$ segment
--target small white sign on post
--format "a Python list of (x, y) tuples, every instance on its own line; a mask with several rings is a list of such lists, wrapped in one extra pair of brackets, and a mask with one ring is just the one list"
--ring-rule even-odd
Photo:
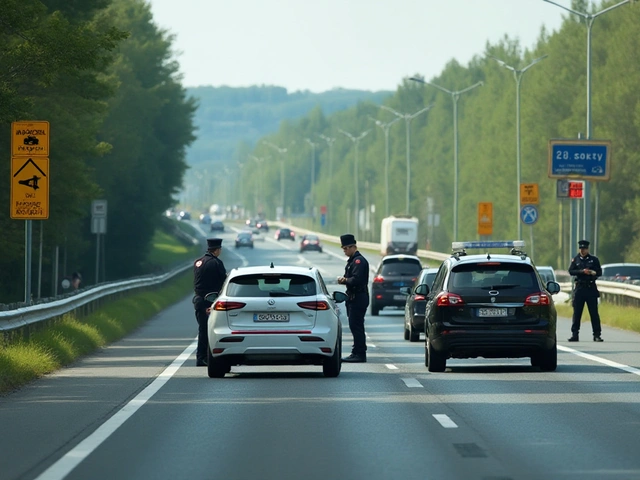
[(97, 218), (103, 218), (107, 216), (107, 200), (93, 200), (91, 208), (92, 217)]

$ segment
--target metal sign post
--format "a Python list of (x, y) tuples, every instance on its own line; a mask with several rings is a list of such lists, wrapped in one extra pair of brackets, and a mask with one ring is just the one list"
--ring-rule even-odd
[(91, 209), (92, 213), (91, 224), (91, 233), (96, 234), (96, 253), (95, 276), (95, 284), (99, 283), (100, 250), (101, 242), (101, 235), (106, 234), (107, 228), (107, 200), (93, 200)]

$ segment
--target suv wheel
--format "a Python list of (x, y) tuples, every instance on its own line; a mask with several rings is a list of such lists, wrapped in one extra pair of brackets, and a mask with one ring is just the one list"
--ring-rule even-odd
[(420, 332), (414, 328), (411, 322), (409, 322), (409, 338), (410, 342), (418, 342), (420, 339)]
[(406, 323), (405, 322), (404, 329), (404, 340), (409, 340), (410, 338), (410, 332), (409, 328), (408, 328)]
[(428, 372), (444, 372), (446, 368), (446, 357), (444, 353), (439, 352), (435, 351), (431, 345), (431, 343), (427, 338), (426, 343), (426, 349), (425, 364), (428, 368)]
[[(555, 371), (557, 368), (557, 345), (555, 344), (551, 349), (541, 352), (537, 358), (537, 362), (542, 371)], [(533, 356), (532, 358), (532, 364), (533, 362)]]
[(208, 355), (207, 364), (208, 374), (209, 378), (223, 378), (230, 370), (230, 365), (224, 360), (216, 359), (212, 356), (210, 348), (208, 348)]
[(372, 303), (371, 306), (371, 312), (372, 316), (377, 316), (379, 315), (380, 307), (379, 308), (376, 304)]
[(330, 357), (324, 359), (323, 364), (323, 373), (325, 377), (336, 377), (340, 374), (341, 368), (341, 350), (342, 340), (339, 335), (334, 350), (334, 354)]

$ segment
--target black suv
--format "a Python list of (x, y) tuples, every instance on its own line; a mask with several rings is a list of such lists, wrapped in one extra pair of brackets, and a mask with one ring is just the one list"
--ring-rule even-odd
[[(424, 284), (416, 288), (417, 293), (427, 296), (425, 319), (427, 332), (425, 343), (425, 363), (430, 372), (443, 372), (448, 358), (507, 358), (530, 357), (532, 366), (536, 366), (545, 371), (555, 371), (557, 366), (556, 327), (557, 315), (552, 296), (560, 291), (559, 283), (551, 281), (544, 283), (531, 260), (522, 250), (524, 241), (508, 242), (453, 242), (453, 256), (443, 262), (437, 274), (431, 289)], [(505, 247), (512, 250), (509, 254), (488, 253), (467, 255), (465, 249), (478, 248), (486, 250)]]
[(387, 306), (402, 307), (404, 308), (407, 298), (406, 294), (402, 292), (401, 287), (411, 287), (415, 281), (422, 268), (421, 262), (418, 256), (398, 254), (383, 257), (377, 269), (372, 282), (371, 312), (374, 316), (378, 315), (380, 310)]

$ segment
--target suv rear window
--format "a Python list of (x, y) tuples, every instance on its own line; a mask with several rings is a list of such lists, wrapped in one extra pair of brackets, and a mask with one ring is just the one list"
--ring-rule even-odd
[(528, 265), (511, 263), (495, 262), (486, 262), (488, 263), (468, 264), (464, 264), (452, 269), (449, 281), (449, 284), (452, 290), (463, 288), (500, 289), (507, 289), (524, 288), (528, 290), (535, 291), (539, 290), (537, 279), (532, 267)]
[(405, 275), (418, 275), (422, 268), (420, 264), (414, 260), (402, 259), (392, 259), (384, 262), (379, 273), (384, 276)]
[(229, 283), (227, 287), (226, 295), (232, 297), (266, 297), (289, 296), (305, 296), (316, 295), (316, 284), (314, 279), (305, 275), (287, 274), (270, 275), (258, 274), (253, 275), (246, 275), (233, 278)]
[(602, 266), (602, 277), (627, 277), (631, 279), (640, 279), (640, 266), (628, 266)]

